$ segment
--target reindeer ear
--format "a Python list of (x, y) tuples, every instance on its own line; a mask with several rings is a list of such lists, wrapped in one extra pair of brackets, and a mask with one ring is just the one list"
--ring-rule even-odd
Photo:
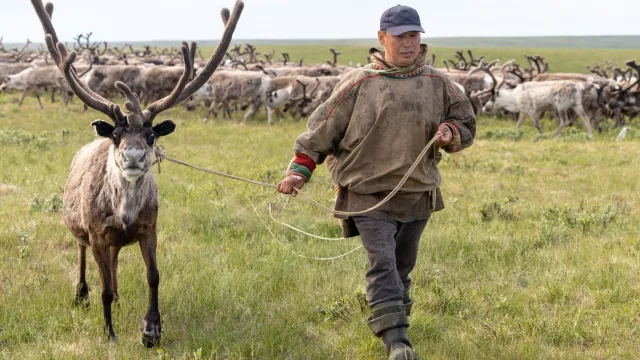
[(176, 124), (171, 120), (166, 120), (156, 125), (151, 129), (155, 132), (157, 136), (166, 136), (174, 132), (176, 128)]
[(104, 121), (100, 120), (96, 120), (91, 123), (95, 130), (97, 135), (103, 137), (110, 137), (115, 129), (112, 125)]

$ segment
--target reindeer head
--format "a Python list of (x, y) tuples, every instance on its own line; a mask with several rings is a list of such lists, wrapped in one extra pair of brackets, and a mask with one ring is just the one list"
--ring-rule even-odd
[(98, 135), (110, 139), (113, 143), (110, 153), (110, 161), (114, 161), (115, 166), (117, 167), (124, 178), (130, 181), (135, 181), (149, 170), (154, 160), (156, 140), (160, 137), (168, 135), (175, 131), (176, 125), (172, 120), (166, 120), (154, 126), (150, 124), (141, 124), (134, 121), (131, 123), (121, 123), (114, 127), (107, 122), (101, 120), (97, 120), (91, 123)]
[(639, 98), (640, 91), (637, 87), (640, 82), (640, 65), (636, 64), (635, 59), (626, 63), (629, 68), (635, 70), (638, 74), (635, 80), (625, 87), (620, 87), (618, 84), (615, 89), (605, 88), (604, 98), (606, 103), (605, 107), (610, 110), (618, 110), (628, 106), (633, 107), (640, 107)]
[(13, 75), (5, 76), (0, 79), (0, 92), (10, 93), (14, 90), (24, 90), (25, 86), (26, 86), (21, 76)]
[(223, 59), (244, 6), (242, 1), (237, 1), (233, 14), (224, 8), (221, 15), (225, 26), (225, 30), (218, 46), (204, 68), (194, 77), (194, 65), (197, 48), (195, 42), (188, 44), (184, 41), (181, 47), (184, 69), (178, 83), (169, 95), (153, 103), (143, 111), (138, 96), (124, 82), (116, 82), (115, 86), (126, 98), (125, 107), (128, 113), (123, 112), (121, 108), (93, 91), (81, 80), (73, 66), (77, 53), (68, 51), (65, 45), (59, 42), (51, 20), (54, 6), (48, 2), (45, 8), (41, 0), (31, 0), (45, 32), (45, 40), (50, 54), (73, 93), (88, 106), (104, 114), (111, 119), (113, 125), (105, 121), (99, 120), (92, 122), (97, 134), (112, 141), (109, 157), (110, 165), (116, 165), (123, 177), (130, 181), (134, 181), (146, 173), (151, 166), (155, 152), (155, 145), (157, 138), (168, 135), (174, 131), (176, 126), (172, 120), (166, 120), (154, 126), (153, 122), (157, 115), (189, 98), (207, 81)]
[(317, 91), (321, 81), (317, 78), (315, 78), (316, 83), (314, 87), (311, 92), (307, 93), (307, 86), (309, 85), (299, 80), (295, 80), (302, 86), (302, 94), (295, 98), (290, 99), (292, 103), (296, 106), (299, 113), (302, 117), (307, 117), (318, 105), (316, 99)]

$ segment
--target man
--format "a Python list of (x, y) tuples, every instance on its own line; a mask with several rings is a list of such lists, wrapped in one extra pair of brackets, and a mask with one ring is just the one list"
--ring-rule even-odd
[(321, 164), (328, 155), (332, 157), (331, 175), (338, 188), (336, 210), (355, 212), (365, 210), (377, 204), (394, 189), (427, 144), (436, 134), (440, 136), (432, 149), (396, 195), (381, 207), (365, 214), (344, 219), (345, 236), (361, 235), (362, 242), (367, 251), (370, 267), (366, 274), (368, 304), (373, 310), (368, 324), (375, 335), (382, 338), (389, 359), (418, 359), (407, 336), (408, 318), (413, 301), (409, 295), (410, 274), (416, 263), (419, 240), (431, 213), (445, 208), (439, 189), (441, 179), (437, 165), (441, 158), (440, 148), (448, 152), (457, 152), (471, 145), (475, 134), (475, 116), (469, 101), (449, 79), (425, 62), (427, 46), (420, 44), (421, 25), (418, 13), (410, 7), (398, 5), (385, 11), (381, 19), (378, 38), (385, 51), (371, 50), (372, 63), (363, 69), (355, 69), (346, 73), (328, 100), (310, 116), (306, 131), (297, 138), (294, 149), (295, 157), (287, 173), (287, 177), (278, 184), (278, 191), (293, 195), (309, 181), (317, 164)]

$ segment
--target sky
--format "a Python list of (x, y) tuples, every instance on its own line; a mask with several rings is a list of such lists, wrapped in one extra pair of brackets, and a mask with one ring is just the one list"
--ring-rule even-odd
[[(526, 1), (468, 0), (443, 1), (421, 0), (407, 0), (401, 4), (412, 6), (419, 12), (427, 37), (490, 36), (615, 35), (640, 35), (637, 18), (640, 11), (640, 1), (609, 0), (605, 2), (589, 0), (530, 0)], [(56, 0), (53, 22), (60, 39), (68, 41), (79, 33), (94, 32), (92, 40), (123, 41), (184, 40), (218, 40), (223, 30), (219, 14), (223, 7), (233, 8), (234, 0)], [(382, 12), (398, 3), (388, 0), (245, 0), (245, 8), (234, 36), (235, 39), (332, 39), (375, 38)], [(27, 38), (38, 42), (43, 41), (43, 32), (29, 0), (0, 0), (0, 34), (5, 43), (24, 42)]]

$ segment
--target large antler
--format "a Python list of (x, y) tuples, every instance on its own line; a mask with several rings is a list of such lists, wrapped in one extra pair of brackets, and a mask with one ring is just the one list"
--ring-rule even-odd
[(630, 68), (634, 69), (638, 74), (636, 81), (629, 85), (629, 86), (621, 91), (626, 92), (632, 89), (637, 85), (640, 83), (640, 65), (637, 64), (635, 60), (631, 60), (626, 63), (626, 65)]
[(330, 51), (332, 53), (333, 57), (333, 61), (328, 60), (325, 62), (333, 67), (336, 67), (338, 60), (338, 56), (342, 54), (341, 52), (337, 52), (335, 49), (331, 48)]
[(275, 49), (270, 53), (264, 53), (263, 55), (267, 61), (270, 66), (272, 63), (272, 57), (273, 57), (275, 53)]
[(313, 100), (311, 98), (318, 88), (320, 84), (320, 80), (317, 78), (315, 78), (316, 82), (316, 84), (313, 90), (309, 93), (309, 97), (307, 96), (307, 92), (306, 90), (307, 84), (306, 84), (298, 79), (296, 79), (296, 83), (297, 81), (302, 87), (303, 88), (302, 95), (294, 98), (290, 98), (290, 101), (294, 102), (302, 100), (305, 101), (309, 101)]
[(505, 69), (506, 67), (512, 65), (516, 60), (511, 60), (499, 67), (502, 72), (503, 76), (500, 82), (496, 80), (495, 76), (490, 69), (500, 62), (496, 60), (484, 66), (484, 59), (481, 59), (479, 65), (475, 68), (470, 71), (468, 75), (471, 76), (476, 73), (481, 71), (487, 73), (490, 77), (493, 84), (491, 88), (485, 90), (477, 91), (471, 94), (471, 96), (476, 97), (480, 96), (487, 93), (494, 93), (498, 89), (505, 83), (507, 75), (506, 76)]
[(72, 90), (86, 105), (105, 114), (117, 125), (128, 123), (132, 126), (136, 127), (144, 125), (150, 126), (157, 115), (161, 112), (187, 99), (201, 87), (207, 81), (223, 59), (244, 6), (241, 0), (237, 1), (232, 15), (227, 8), (222, 10), (222, 17), (225, 28), (223, 35), (216, 49), (208, 62), (200, 73), (192, 81), (193, 65), (196, 54), (196, 45), (193, 41), (189, 46), (186, 42), (182, 43), (181, 49), (184, 60), (184, 71), (177, 85), (168, 96), (155, 102), (142, 111), (139, 99), (126, 84), (117, 81), (115, 85), (128, 99), (124, 106), (131, 112), (125, 115), (118, 104), (116, 105), (94, 92), (79, 79), (72, 65), (77, 56), (76, 52), (69, 53), (66, 46), (59, 41), (51, 21), (54, 6), (49, 2), (45, 7), (41, 0), (31, 0), (45, 32), (45, 40), (49, 51), (54, 61), (63, 74), (65, 79)]

